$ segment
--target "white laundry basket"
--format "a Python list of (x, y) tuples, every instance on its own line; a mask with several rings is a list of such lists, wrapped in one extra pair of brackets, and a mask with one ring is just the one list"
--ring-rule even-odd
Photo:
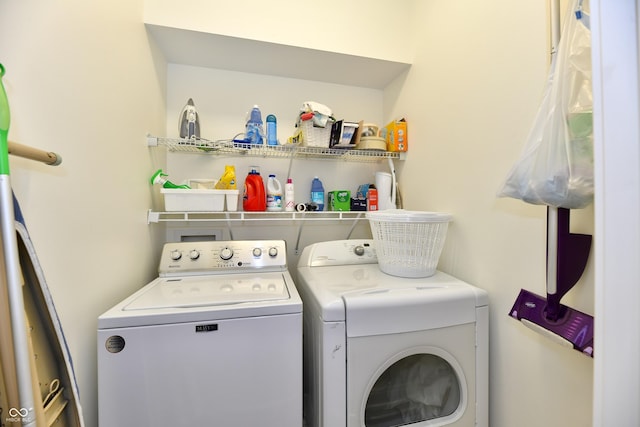
[(400, 209), (367, 212), (366, 216), (369, 220), (378, 258), (379, 268), (385, 273), (395, 276), (413, 278), (428, 277), (434, 274), (445, 242), (448, 226), (451, 219), (451, 214), (433, 212), (411, 211)]

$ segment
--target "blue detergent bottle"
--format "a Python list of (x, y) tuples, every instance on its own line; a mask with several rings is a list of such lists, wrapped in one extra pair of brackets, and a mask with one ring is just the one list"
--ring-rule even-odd
[(264, 136), (263, 123), (260, 110), (258, 105), (254, 105), (246, 124), (246, 140), (254, 145), (263, 145), (264, 141)]
[(316, 176), (312, 181), (311, 190), (311, 202), (317, 205), (319, 211), (324, 211), (324, 188), (322, 183), (320, 179)]

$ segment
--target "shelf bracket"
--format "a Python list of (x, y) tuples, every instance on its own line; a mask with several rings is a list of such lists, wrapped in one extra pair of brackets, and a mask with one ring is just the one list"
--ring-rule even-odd
[(159, 221), (160, 214), (159, 212), (155, 212), (150, 209), (148, 210), (147, 223), (147, 224), (156, 223), (160, 222)]
[[(299, 255), (300, 253), (300, 249), (299, 247), (300, 243), (300, 239), (302, 231), (305, 221), (300, 221), (300, 226), (299, 224), (297, 235), (295, 249), (295, 255)], [(304, 219), (305, 215), (305, 212), (302, 212), (301, 215), (300, 219)]]
[(353, 220), (351, 227), (348, 233), (346, 238), (347, 240), (350, 239), (351, 235), (354, 230), (360, 219), (362, 219), (362, 213), (360, 212)]

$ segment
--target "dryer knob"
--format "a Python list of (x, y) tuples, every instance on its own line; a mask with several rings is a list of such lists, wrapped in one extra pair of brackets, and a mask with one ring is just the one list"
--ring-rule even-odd
[(196, 260), (200, 257), (200, 253), (199, 251), (194, 249), (190, 251), (189, 256), (191, 260)]
[(220, 251), (220, 258), (224, 260), (228, 260), (232, 258), (233, 256), (233, 250), (227, 246)]
[(268, 251), (269, 256), (273, 258), (277, 256), (278, 254), (278, 249), (275, 247), (270, 247)]
[(179, 260), (182, 256), (182, 253), (178, 250), (172, 250), (170, 254), (170, 258), (175, 261)]
[(361, 256), (364, 255), (365, 251), (364, 247), (359, 245), (354, 248), (354, 252), (357, 256)]
[(254, 257), (260, 257), (262, 254), (262, 249), (260, 248), (254, 248), (252, 252)]

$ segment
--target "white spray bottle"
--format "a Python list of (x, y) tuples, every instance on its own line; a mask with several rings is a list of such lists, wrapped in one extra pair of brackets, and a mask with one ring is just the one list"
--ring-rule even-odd
[(375, 183), (378, 193), (378, 210), (395, 209), (396, 207), (396, 178), (395, 171), (392, 160), (389, 159), (391, 173), (383, 172), (375, 172)]
[(292, 178), (287, 178), (287, 181), (285, 185), (285, 211), (290, 212), (295, 211), (295, 203), (294, 186)]

